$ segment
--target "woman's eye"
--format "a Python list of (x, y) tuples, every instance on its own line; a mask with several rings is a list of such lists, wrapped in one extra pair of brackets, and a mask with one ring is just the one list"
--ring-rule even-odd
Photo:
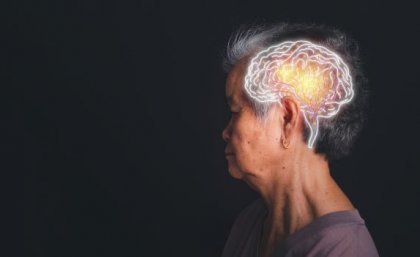
[(233, 111), (229, 112), (231, 113), (231, 117), (233, 118), (237, 118), (239, 116), (239, 112)]

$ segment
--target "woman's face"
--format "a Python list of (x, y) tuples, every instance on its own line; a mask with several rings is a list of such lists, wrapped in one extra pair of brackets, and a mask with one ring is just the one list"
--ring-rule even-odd
[(226, 85), (226, 95), (231, 111), (231, 117), (229, 122), (223, 132), (223, 138), (227, 144), (225, 153), (228, 163), (228, 168), (230, 173), (234, 178), (241, 179), (246, 176), (265, 175), (281, 162), (282, 150), (281, 143), (282, 129), (282, 110), (279, 105), (275, 105), (270, 110), (265, 121), (258, 120), (252, 108), (247, 100), (242, 88), (244, 75), (246, 68), (246, 62), (239, 62), (232, 70), (229, 74)]

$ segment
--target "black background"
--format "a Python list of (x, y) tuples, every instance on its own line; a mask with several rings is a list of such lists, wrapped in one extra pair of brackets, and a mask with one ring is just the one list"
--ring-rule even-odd
[(1, 256), (219, 256), (236, 215), (257, 196), (245, 184), (230, 177), (227, 172), (221, 133), (230, 116), (224, 100), (224, 75), (220, 65), (228, 37), (240, 24), (286, 21), (318, 22), (339, 27), (358, 40), (371, 90), (369, 122), (350, 157), (332, 166), (332, 174), (362, 214), (382, 256), (414, 256), (417, 251), (420, 231), (419, 180), (419, 152), (418, 97), (420, 93), (418, 7), (399, 1), (385, 3), (381, 1), (237, 1), (84, 1), (12, 1), (6, 6), (2, 5), (1, 65), (2, 141), (2, 213), (6, 214), (2, 231), (6, 238)]

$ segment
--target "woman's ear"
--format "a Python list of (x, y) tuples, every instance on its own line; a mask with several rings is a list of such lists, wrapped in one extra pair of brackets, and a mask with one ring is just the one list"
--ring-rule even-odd
[(300, 113), (300, 107), (294, 98), (286, 97), (282, 99), (283, 111), (284, 111), (283, 120), (283, 130), (284, 140), (289, 141), (290, 143), (290, 138), (293, 133), (298, 130), (298, 124)]

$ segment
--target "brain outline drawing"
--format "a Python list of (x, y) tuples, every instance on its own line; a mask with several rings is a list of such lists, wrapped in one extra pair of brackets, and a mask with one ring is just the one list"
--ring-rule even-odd
[(308, 147), (312, 148), (318, 135), (319, 125), (319, 118), (330, 118), (336, 115), (339, 111), (341, 106), (351, 101), (354, 95), (352, 79), (348, 67), (341, 57), (324, 46), (318, 45), (306, 40), (299, 40), (295, 41), (286, 41), (268, 48), (260, 52), (250, 60), (245, 78), (244, 88), (248, 95), (258, 102), (276, 102), (281, 103), (281, 99), (288, 96), (294, 97), (298, 101), (305, 120), (310, 129), (310, 136), (308, 140)]

